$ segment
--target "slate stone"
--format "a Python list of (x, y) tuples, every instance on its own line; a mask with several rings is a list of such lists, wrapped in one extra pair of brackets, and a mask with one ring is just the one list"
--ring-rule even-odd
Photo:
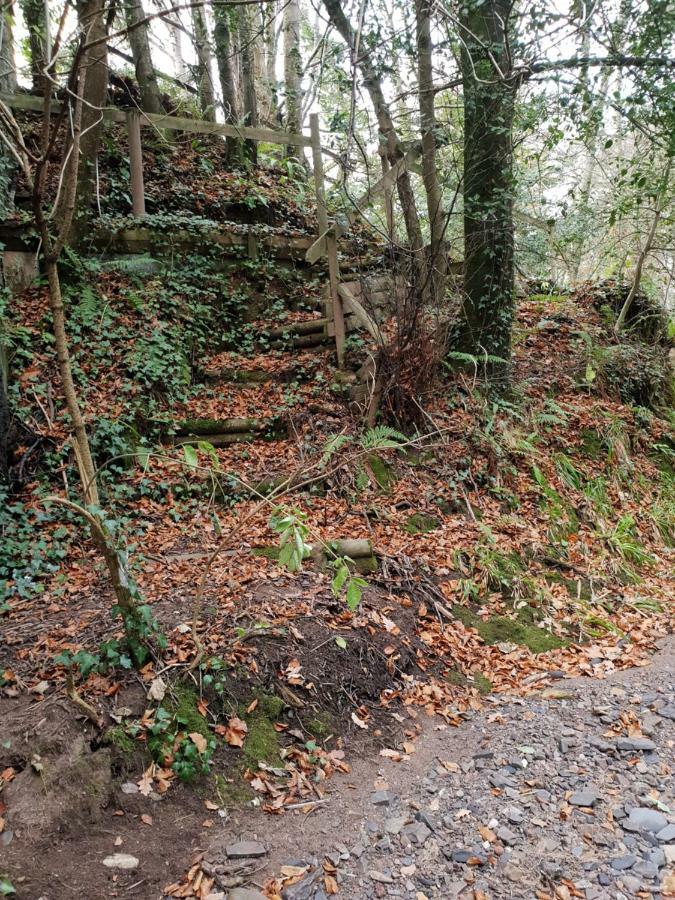
[(670, 823), (656, 833), (656, 836), (659, 842), (666, 843), (675, 842), (675, 823)]
[(654, 742), (646, 738), (634, 737), (636, 738), (621, 738), (616, 741), (616, 748), (622, 751), (649, 751), (653, 750), (657, 747)]
[(377, 870), (369, 870), (368, 874), (371, 879), (372, 880), (378, 883), (385, 884), (393, 884), (394, 880), (391, 875)]
[(628, 818), (624, 820), (619, 824), (626, 830), (632, 832), (646, 831), (653, 832), (658, 832), (665, 828), (668, 823), (666, 817), (661, 813), (656, 810), (645, 807), (636, 807), (631, 809)]
[(622, 856), (612, 859), (610, 865), (616, 871), (623, 871), (632, 868), (637, 861), (637, 857), (632, 854)]
[(504, 810), (505, 816), (510, 823), (518, 825), (522, 823), (524, 819), (524, 812), (517, 807), (509, 807)]
[(645, 878), (654, 879), (658, 877), (658, 866), (648, 860), (644, 860), (637, 863), (634, 867), (633, 871)]
[(137, 868), (139, 864), (139, 859), (130, 854), (124, 853), (116, 853), (103, 859), (103, 865), (109, 868), (127, 870), (131, 870)]
[(393, 817), (385, 820), (384, 824), (384, 828), (387, 833), (393, 835), (398, 835), (407, 822), (406, 817), (403, 816), (399, 817)]
[(497, 832), (497, 836), (502, 843), (509, 845), (515, 844), (518, 840), (518, 835), (506, 826), (501, 826)]
[(371, 802), (375, 805), (391, 805), (399, 798), (392, 792), (384, 790), (378, 791), (371, 794)]
[(247, 888), (236, 888), (227, 893), (227, 900), (266, 900), (265, 895), (258, 890)]
[(593, 789), (587, 789), (585, 790), (576, 792), (570, 797), (568, 802), (573, 806), (584, 807), (592, 807), (597, 803), (600, 798), (599, 794)]
[(417, 821), (406, 826), (405, 827), (402, 832), (413, 844), (423, 845), (432, 833), (430, 829), (422, 822)]
[(459, 849), (451, 851), (451, 857), (452, 861), (458, 863), (463, 864), (467, 863), (470, 858), (474, 855), (472, 851), (464, 849)]
[(266, 847), (257, 841), (241, 841), (226, 846), (226, 854), (229, 859), (236, 859), (257, 858), (264, 857), (267, 853)]

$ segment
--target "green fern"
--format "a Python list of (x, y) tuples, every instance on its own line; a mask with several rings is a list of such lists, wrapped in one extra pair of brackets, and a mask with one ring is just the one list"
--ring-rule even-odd
[(360, 444), (363, 449), (370, 450), (377, 450), (397, 448), (406, 443), (409, 439), (400, 432), (386, 425), (379, 425), (368, 430), (360, 439)]
[(352, 441), (351, 436), (343, 433), (334, 435), (330, 435), (324, 446), (323, 454), (319, 463), (319, 468), (324, 468), (335, 454), (344, 446)]

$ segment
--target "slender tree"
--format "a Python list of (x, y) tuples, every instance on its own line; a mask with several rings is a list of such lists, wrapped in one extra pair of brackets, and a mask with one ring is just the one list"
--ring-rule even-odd
[(160, 114), (164, 111), (156, 74), (151, 55), (148, 24), (141, 0), (124, 0), (125, 17), (128, 30), (128, 37), (133, 57), (136, 76), (140, 92), (142, 109), (148, 113)]
[[(243, 102), (244, 124), (250, 127), (257, 127), (258, 123), (257, 96), (256, 92), (254, 68), (253, 39), (250, 8), (246, 5), (240, 7), (238, 11), (238, 20), (239, 42), (241, 58), (241, 79)], [(244, 146), (245, 155), (248, 161), (254, 164), (257, 163), (257, 143), (253, 141), (245, 141)]]
[[(218, 2), (214, 7), (214, 17), (215, 21), (214, 34), (215, 51), (223, 100), (224, 121), (230, 124), (238, 122), (240, 118), (235, 71), (233, 64), (235, 50), (233, 45), (231, 20), (236, 14), (224, 4)], [(227, 155), (230, 162), (234, 162), (241, 159), (242, 144), (237, 138), (227, 137), (226, 141)]]
[(431, 240), (429, 257), (431, 288), (434, 302), (437, 306), (444, 299), (447, 275), (447, 250), (445, 240), (446, 219), (443, 212), (441, 187), (439, 182), (437, 162), (435, 100), (433, 80), (431, 25), (431, 0), (415, 0), (420, 120), (423, 158), (423, 175)]
[(47, 36), (47, 24), (45, 14), (45, 5), (44, 0), (19, 0), (20, 6), (27, 32), (28, 44), (28, 52), (33, 90), (40, 95), (43, 91), (44, 85), (44, 71), (47, 64), (46, 52)]
[(503, 364), (494, 365), (496, 360), (507, 360), (510, 355), (511, 328), (514, 311), (513, 147), (512, 132), (516, 86), (510, 68), (509, 26), (512, 0), (464, 0), (460, 24), (464, 119), (464, 264), (463, 309), (456, 346), (459, 351), (487, 359), (493, 369), (503, 372)]
[[(286, 111), (286, 125), (289, 131), (300, 134), (302, 128), (302, 60), (300, 46), (300, 5), (299, 0), (288, 0), (284, 6), (283, 23), (284, 83)], [(286, 152), (290, 156), (297, 155), (298, 149), (289, 145)]]
[(205, 7), (198, 4), (192, 7), (192, 18), (194, 43), (198, 62), (197, 67), (198, 85), (202, 114), (205, 120), (215, 121), (215, 97), (212, 74), (212, 64), (213, 60)]

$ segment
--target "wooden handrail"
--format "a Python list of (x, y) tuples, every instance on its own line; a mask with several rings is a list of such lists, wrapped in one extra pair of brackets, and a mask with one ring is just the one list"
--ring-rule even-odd
[[(313, 142), (310, 136), (278, 130), (263, 128), (242, 127), (167, 115), (152, 114), (138, 110), (139, 120), (141, 126), (154, 128), (158, 130), (173, 130), (199, 134), (212, 134), (286, 146), (311, 147)], [(0, 94), (0, 98), (8, 107), (26, 111), (43, 112), (43, 101), (41, 97), (28, 94)], [(105, 107), (101, 110), (103, 121), (125, 124), (127, 120), (127, 111), (113, 107)], [(60, 111), (60, 104), (56, 101), (52, 106), (52, 114)]]

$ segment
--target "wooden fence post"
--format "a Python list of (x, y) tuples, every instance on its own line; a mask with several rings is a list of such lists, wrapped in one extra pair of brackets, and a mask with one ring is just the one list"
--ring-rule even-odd
[(132, 214), (136, 217), (144, 217), (146, 213), (145, 207), (144, 184), (140, 119), (138, 110), (127, 110), (126, 116), (127, 122), (132, 203)]
[(334, 229), (328, 233), (328, 216), (325, 195), (324, 171), (320, 139), (319, 118), (317, 113), (312, 113), (310, 117), (310, 125), (318, 226), (318, 236), (326, 235), (326, 251), (328, 262), (330, 296), (338, 365), (341, 369), (344, 362), (345, 327), (344, 314), (341, 297), (338, 290), (340, 278), (337, 250), (337, 239)]

